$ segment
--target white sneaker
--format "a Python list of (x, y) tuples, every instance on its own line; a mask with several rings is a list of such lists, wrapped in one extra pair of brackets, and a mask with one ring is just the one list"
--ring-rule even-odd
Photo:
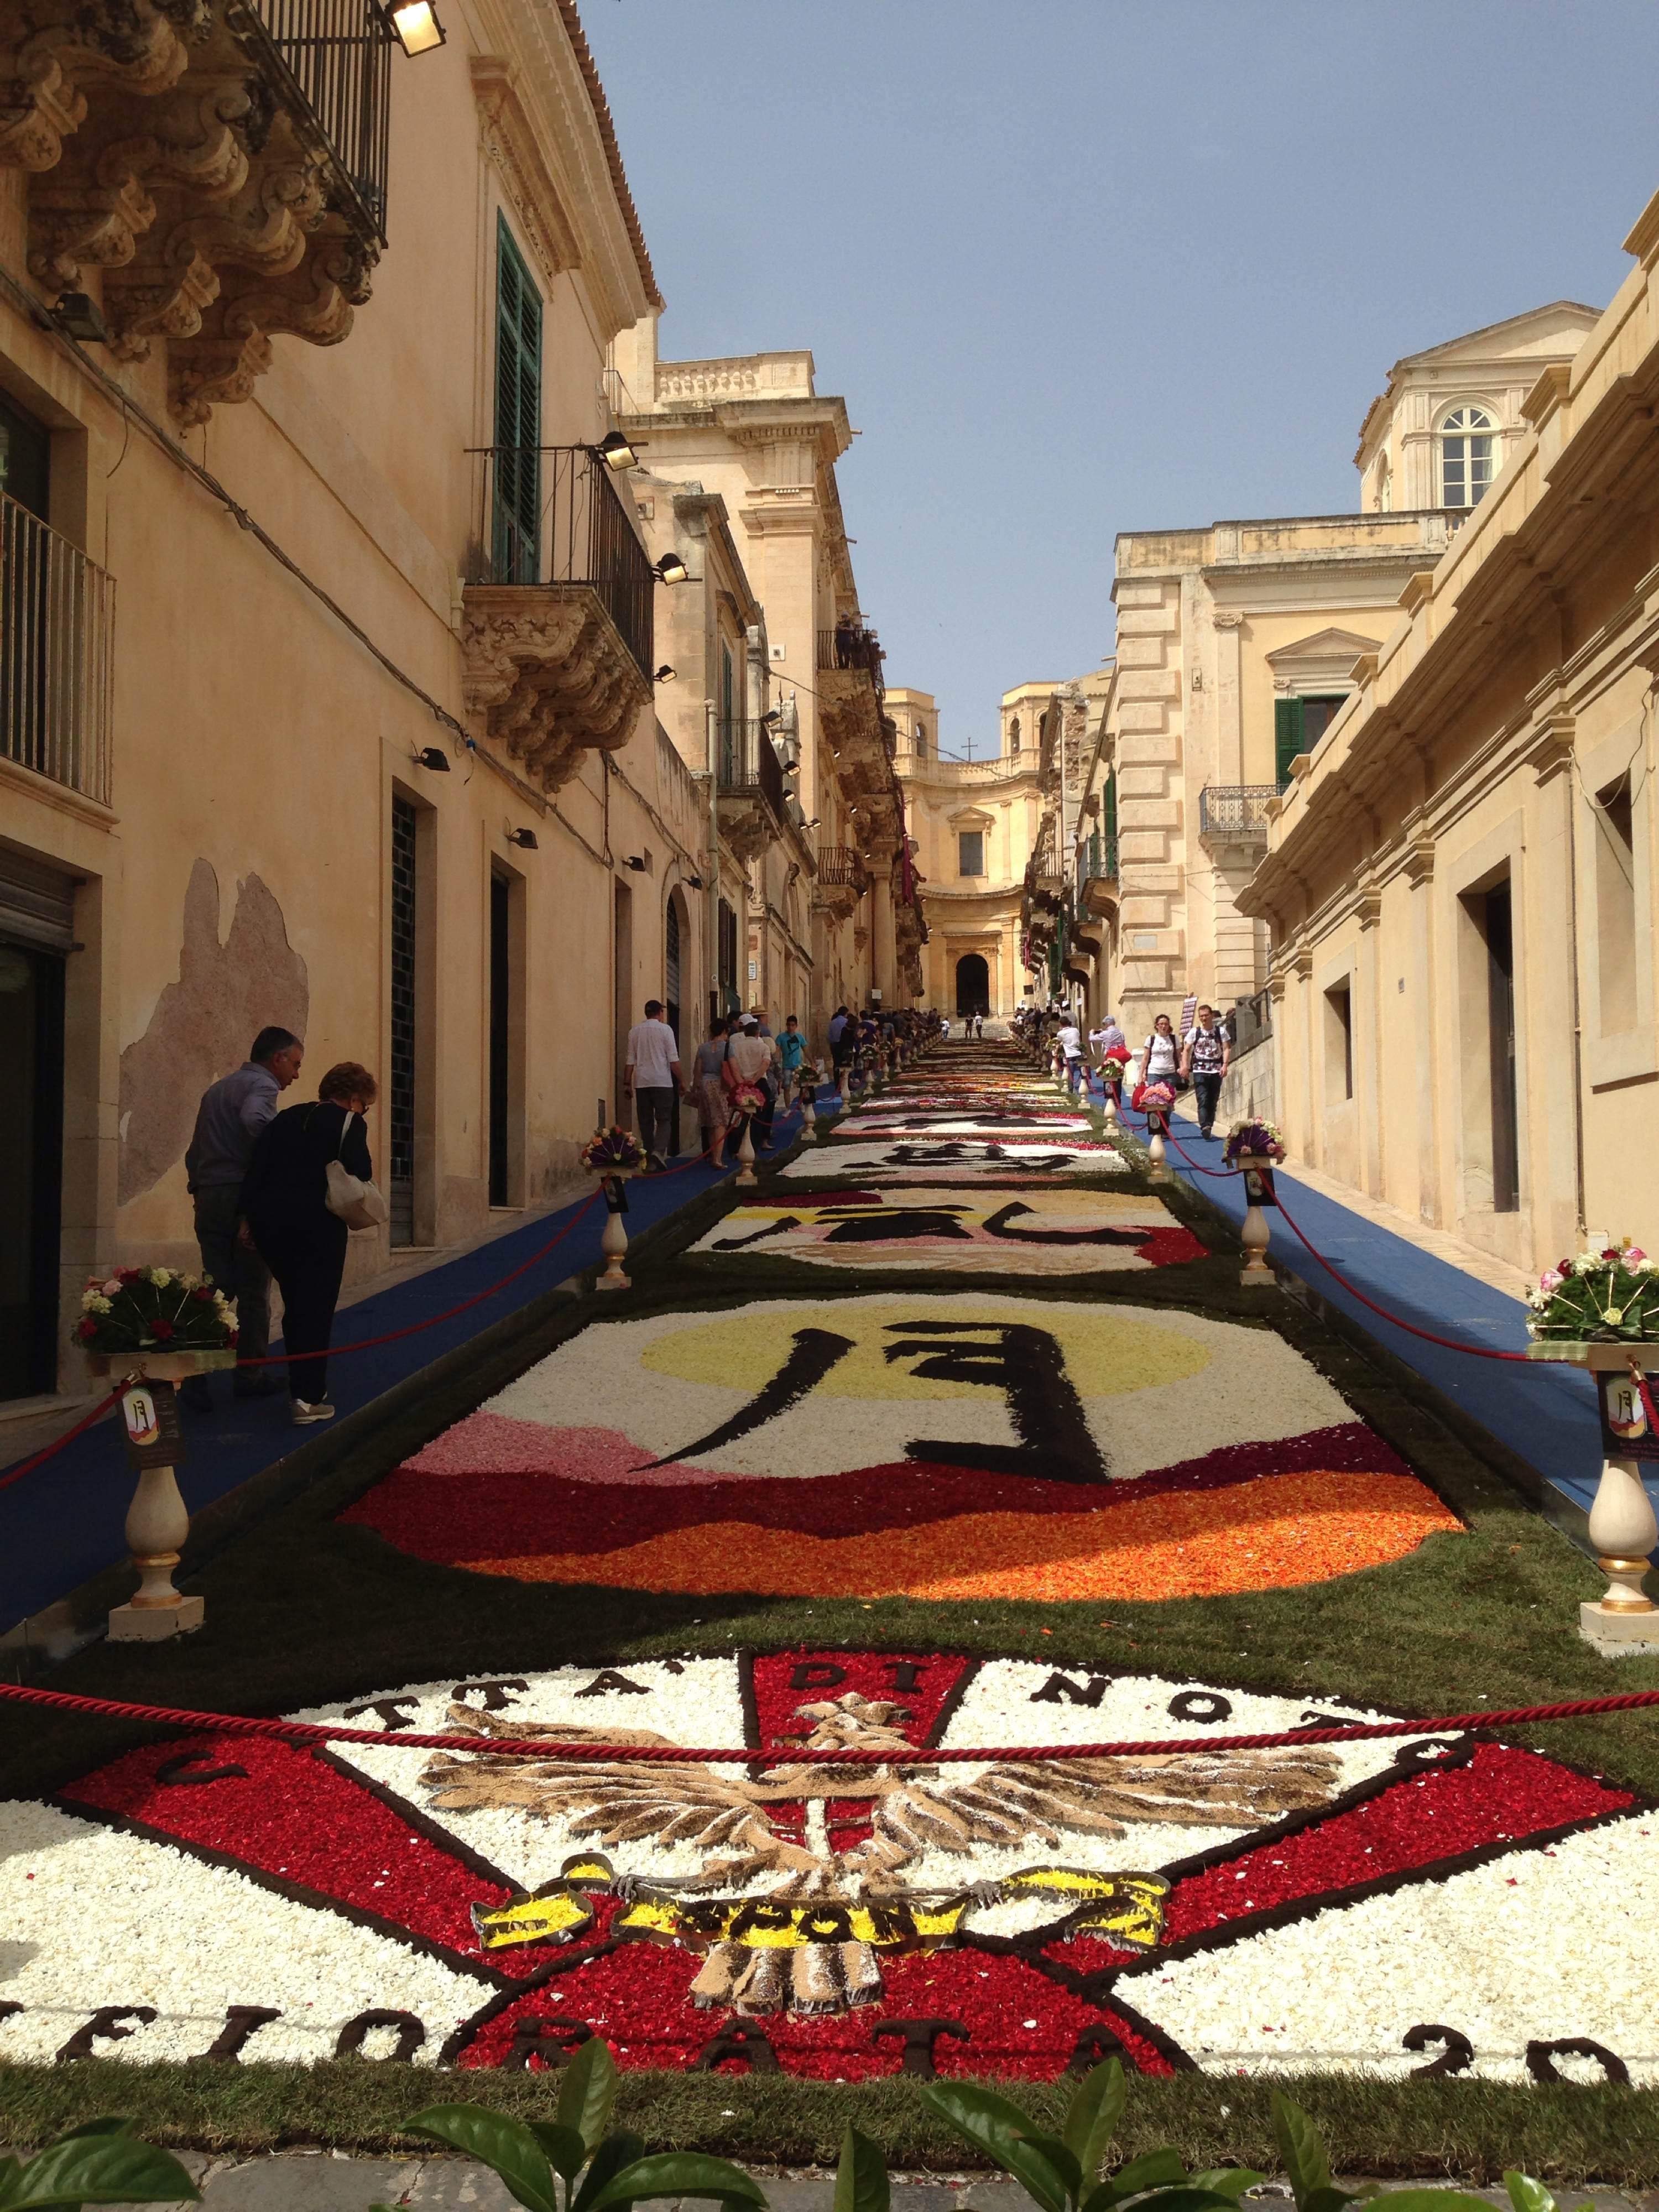
[(295, 1425), (307, 1425), (328, 1421), (335, 1417), (336, 1408), (326, 1400), (312, 1403), (295, 1397), (291, 1401), (291, 1418)]

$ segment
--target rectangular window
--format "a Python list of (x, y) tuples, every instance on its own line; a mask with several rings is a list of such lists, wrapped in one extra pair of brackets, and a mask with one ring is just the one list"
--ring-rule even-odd
[(493, 577), (496, 582), (533, 583), (539, 580), (542, 301), (502, 217), (498, 216)]
[(1275, 701), (1275, 780), (1282, 790), (1291, 781), (1291, 762), (1300, 754), (1311, 753), (1350, 695), (1344, 693), (1330, 695), (1311, 695)]
[(985, 874), (984, 854), (984, 834), (982, 830), (958, 832), (958, 875), (964, 877), (978, 877)]
[(1636, 959), (1637, 944), (1637, 910), (1632, 783), (1628, 773), (1595, 795), (1595, 876), (1598, 947), (1600, 1029), (1602, 1034), (1615, 1034), (1635, 1027), (1638, 1018)]
[(390, 1242), (395, 1246), (414, 1243), (416, 1000), (416, 808), (396, 795), (392, 800), (391, 936), (391, 1058), (387, 1120)]
[(1104, 835), (1109, 839), (1116, 839), (1118, 827), (1115, 774), (1115, 769), (1106, 779), (1103, 810), (1103, 824)]
[(1326, 1009), (1326, 1099), (1328, 1103), (1352, 1099), (1353, 1093), (1353, 1071), (1351, 983), (1345, 979), (1341, 983), (1327, 990), (1324, 994)]

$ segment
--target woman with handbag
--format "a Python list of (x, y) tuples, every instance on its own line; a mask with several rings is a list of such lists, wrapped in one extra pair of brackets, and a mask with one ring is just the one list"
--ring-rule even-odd
[(321, 1079), (317, 1103), (289, 1108), (266, 1124), (258, 1139), (241, 1189), (240, 1210), (254, 1246), (281, 1288), (293, 1419), (297, 1425), (326, 1421), (335, 1415), (326, 1391), (326, 1358), (350, 1230), (371, 1228), (386, 1218), (386, 1201), (372, 1181), (373, 1169), (362, 1117), (377, 1096), (376, 1079), (359, 1064), (346, 1062), (332, 1066)]

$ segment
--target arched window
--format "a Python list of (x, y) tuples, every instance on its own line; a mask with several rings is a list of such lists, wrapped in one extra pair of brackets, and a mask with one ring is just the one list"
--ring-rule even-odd
[(1442, 505), (1448, 509), (1472, 509), (1486, 492), (1496, 472), (1497, 424), (1492, 414), (1481, 405), (1466, 404), (1449, 410), (1440, 424)]
[(1388, 457), (1385, 453), (1379, 460), (1376, 482), (1376, 512), (1391, 513), (1393, 507), (1393, 490), (1391, 466)]
[(1021, 748), (1021, 732), (1019, 717), (1016, 715), (1011, 719), (1009, 728), (1009, 749), (1011, 755), (1018, 755)]
[(925, 723), (918, 719), (914, 726), (914, 744), (915, 755), (919, 758), (926, 758), (928, 748), (927, 732)]

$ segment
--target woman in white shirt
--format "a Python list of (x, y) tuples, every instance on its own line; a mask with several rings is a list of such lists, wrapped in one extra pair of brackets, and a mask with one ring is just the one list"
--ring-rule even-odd
[(1142, 1079), (1147, 1085), (1156, 1082), (1166, 1082), (1173, 1089), (1178, 1088), (1181, 1050), (1169, 1016), (1161, 1013), (1156, 1018), (1153, 1032), (1148, 1036)]

